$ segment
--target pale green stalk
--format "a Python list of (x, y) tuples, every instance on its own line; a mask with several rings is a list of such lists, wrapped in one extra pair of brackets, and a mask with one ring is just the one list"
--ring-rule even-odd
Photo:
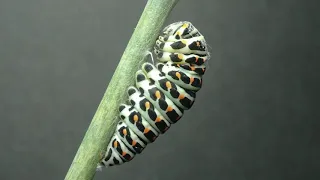
[(148, 0), (147, 4), (128, 44), (124, 52), (116, 70), (110, 82), (98, 108), (96, 112), (73, 161), (65, 178), (67, 180), (92, 180), (95, 174), (97, 165), (102, 157), (113, 134), (118, 120), (116, 117), (118, 116), (118, 106), (126, 101), (127, 98), (126, 91), (129, 85), (133, 85), (134, 83), (135, 72), (140, 68), (139, 66), (144, 58), (148, 50), (151, 50), (160, 31), (166, 19), (178, 0)]

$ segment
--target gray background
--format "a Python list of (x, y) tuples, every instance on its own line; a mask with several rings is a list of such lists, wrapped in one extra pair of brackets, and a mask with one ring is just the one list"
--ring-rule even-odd
[[(204, 35), (211, 48), (212, 58), (209, 63), (209, 68), (205, 76), (203, 89), (198, 93), (197, 100), (193, 108), (187, 112), (181, 121), (131, 162), (121, 166), (106, 169), (96, 175), (96, 179), (114, 179), (165, 180), (182, 179), (235, 179), (239, 180), (258, 179), (320, 179), (319, 141), (317, 135), (319, 131), (319, 79), (318, 66), (320, 41), (319, 37), (320, 25), (318, 17), (320, 13), (316, 1), (280, 0), (205, 0), (201, 1), (181, 0), (172, 13), (166, 24), (181, 20), (190, 20)], [(80, 0), (0, 0), (0, 135), (1, 139), (0, 152), (0, 179), (63, 179), (86, 130), (137, 22), (146, 2), (145, 0), (134, 1), (120, 0), (115, 1), (97, 0), (88, 1)]]

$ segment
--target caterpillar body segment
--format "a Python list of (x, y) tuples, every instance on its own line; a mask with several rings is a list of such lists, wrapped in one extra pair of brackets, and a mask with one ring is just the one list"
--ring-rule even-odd
[(162, 91), (169, 99), (173, 101), (174, 104), (185, 110), (190, 109), (193, 103), (194, 103), (195, 97), (195, 93), (191, 91), (187, 91), (175, 84), (170, 81), (165, 77), (164, 73), (162, 73), (151, 64), (149, 63), (145, 63), (141, 66), (143, 71), (147, 76), (148, 78), (155, 82), (156, 87)]
[(167, 121), (148, 99), (142, 95), (141, 94), (135, 87), (132, 86), (128, 88), (129, 102), (134, 106), (137, 111), (139, 111), (142, 116), (160, 133), (164, 133), (165, 132), (169, 129), (171, 125), (169, 121)]
[(183, 114), (183, 110), (177, 107), (161, 90), (157, 88), (153, 81), (150, 81), (146, 76), (140, 69), (136, 74), (136, 85), (140, 92), (143, 93), (146, 98), (153, 103), (153, 104), (159, 111), (164, 117), (172, 123), (176, 123), (182, 116)]

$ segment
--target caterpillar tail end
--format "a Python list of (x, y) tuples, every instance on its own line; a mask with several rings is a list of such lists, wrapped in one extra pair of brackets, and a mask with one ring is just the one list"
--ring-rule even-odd
[(102, 171), (105, 166), (101, 165), (101, 163), (98, 163), (96, 168), (96, 172), (102, 172)]

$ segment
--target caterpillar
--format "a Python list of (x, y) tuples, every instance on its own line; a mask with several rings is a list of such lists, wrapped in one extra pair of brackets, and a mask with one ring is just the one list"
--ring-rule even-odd
[(136, 87), (130, 86), (127, 91), (129, 99), (130, 105), (122, 104), (119, 107), (121, 121), (117, 125), (116, 130), (107, 148), (107, 150), (98, 167), (107, 166), (120, 165), (133, 159), (136, 154), (140, 154), (148, 144), (154, 142), (160, 134), (164, 133), (170, 128), (171, 124), (177, 123), (185, 111), (192, 107), (196, 97), (196, 92), (202, 87), (202, 75), (205, 73), (206, 67), (204, 63), (209, 59), (209, 54), (204, 36), (189, 22), (185, 21), (181, 21), (169, 25), (165, 27), (156, 41), (154, 48), (154, 54), (159, 62), (156, 66), (147, 62), (142, 65), (141, 70), (136, 71)]

